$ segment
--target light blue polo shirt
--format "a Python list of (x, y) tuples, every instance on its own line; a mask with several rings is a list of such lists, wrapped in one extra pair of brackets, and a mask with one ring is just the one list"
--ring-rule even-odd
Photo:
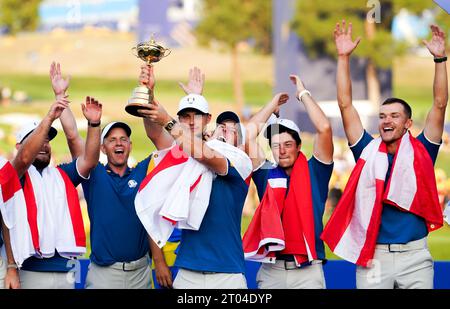
[[(21, 269), (29, 271), (44, 272), (69, 272), (74, 266), (73, 262), (68, 264), (69, 259), (60, 256), (58, 252), (56, 251), (54, 256), (50, 258), (44, 258), (30, 257), (24, 261)], [(58, 167), (62, 169), (67, 175), (74, 185), (75, 187), (79, 185), (83, 179), (78, 173), (76, 166), (76, 159), (69, 163), (59, 165)], [(24, 184), (24, 176), (21, 179), (22, 188)]]
[[(377, 240), (377, 243), (382, 244), (403, 244), (426, 237), (428, 233), (427, 227), (424, 219), (411, 213), (403, 211), (394, 206), (383, 203), (383, 208), (382, 213), (381, 224)], [(354, 156), (356, 162), (359, 158), (363, 150), (374, 138), (364, 130), (363, 137), (354, 145), (350, 147)], [(435, 163), (438, 153), (440, 145), (432, 143), (425, 138), (423, 131), (417, 138), (425, 147), (432, 160), (433, 164)], [(385, 184), (386, 185), (390, 176), (394, 155), (388, 154), (389, 167), (386, 175)]]
[(241, 228), (241, 220), (243, 207), (248, 191), (248, 186), (238, 173), (236, 169), (228, 164), (228, 173), (224, 176), (217, 176), (213, 181), (209, 204), (200, 227), (198, 231), (182, 229), (181, 243), (178, 247), (177, 257), (174, 266), (196, 271), (202, 271), (228, 273), (245, 273), (245, 264), (241, 236), (240, 232)]
[[(315, 245), (318, 259), (325, 260), (325, 251), (323, 241), (319, 238), (323, 230), (323, 222), (322, 220), (325, 208), (325, 203), (328, 196), (329, 180), (330, 180), (334, 164), (333, 163), (327, 164), (323, 163), (313, 156), (308, 161), (309, 172), (310, 174), (311, 192), (312, 196), (314, 217), (315, 237)], [(269, 170), (276, 167), (267, 161), (263, 166), (263, 167), (254, 172), (252, 177), (255, 183), (258, 193), (260, 201), (261, 201), (265, 192), (268, 180)], [(287, 185), (289, 190), (290, 178), (284, 172), (284, 175), (279, 175), (287, 178)], [(288, 190), (286, 192), (287, 195)]]
[(150, 155), (133, 168), (128, 168), (122, 177), (112, 171), (108, 165), (99, 164), (91, 171), (90, 178), (82, 182), (85, 198), (87, 202), (90, 221), (91, 261), (98, 265), (107, 266), (117, 262), (128, 262), (137, 260), (149, 253), (149, 242), (146, 231), (136, 213), (134, 201), (141, 182), (145, 178), (150, 160)]

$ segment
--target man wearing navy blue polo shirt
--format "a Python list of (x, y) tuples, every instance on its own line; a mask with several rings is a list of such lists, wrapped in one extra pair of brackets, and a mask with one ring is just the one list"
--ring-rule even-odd
[[(264, 134), (269, 141), (276, 165), (272, 165), (267, 162), (253, 173), (253, 177), (261, 203), (259, 208), (273, 205), (264, 204), (269, 200), (267, 190), (282, 190), (277, 196), (276, 204), (280, 207), (280, 219), (284, 236), (283, 250), (274, 251), (272, 259), (265, 259), (257, 275), (257, 281), (258, 287), (263, 289), (276, 288), (325, 288), (325, 280), (322, 267), (322, 263), (325, 259), (324, 245), (320, 238), (323, 226), (322, 221), (325, 205), (328, 194), (328, 185), (333, 167), (333, 151), (332, 132), (330, 122), (306, 89), (298, 76), (293, 75), (289, 76), (297, 88), (296, 98), (302, 102), (317, 132), (314, 143), (312, 156), (308, 161), (301, 151), (300, 130), (293, 121), (286, 119), (275, 119), (267, 127)], [(273, 113), (277, 114), (279, 107), (287, 101), (287, 94), (279, 94), (249, 121), (256, 128), (265, 123)], [(269, 231), (262, 231), (263, 225), (252, 234), (251, 224), (244, 238), (244, 249), (247, 257), (251, 257), (252, 253), (248, 254), (247, 237), (253, 237), (262, 232), (270, 237)], [(259, 131), (248, 129), (249, 138), (256, 139)], [(300, 236), (298, 240), (295, 235), (307, 235), (311, 238)], [(276, 185), (281, 179), (285, 185)], [(309, 178), (302, 181), (298, 178)], [(296, 185), (295, 192), (292, 186)], [(258, 218), (255, 213), (254, 220)]]
[[(427, 238), (428, 232), (425, 212), (420, 216), (410, 211), (406, 211), (390, 204), (383, 200), (380, 224), (372, 264), (367, 267), (358, 266), (356, 276), (357, 288), (433, 288), (433, 261), (427, 246)], [(375, 140), (364, 129), (357, 111), (352, 103), (351, 81), (349, 60), (350, 55), (359, 43), (359, 39), (352, 41), (351, 23), (346, 30), (345, 20), (341, 26), (338, 22), (334, 33), (338, 56), (337, 82), (338, 102), (342, 117), (345, 131), (350, 146), (356, 161), (360, 158), (364, 151)], [(434, 95), (434, 101), (426, 120), (424, 129), (416, 140), (423, 146), (412, 152), (420, 151), (422, 156), (427, 158), (430, 162), (431, 173), (440, 147), (448, 97), (448, 93), (445, 50), (445, 34), (436, 26), (431, 26), (432, 38), (430, 42), (424, 42), (428, 49), (434, 57), (435, 64)], [(412, 125), (411, 108), (404, 100), (396, 98), (389, 98), (382, 103), (379, 113), (379, 132), (382, 144), (386, 145), (388, 164), (387, 172), (385, 176), (384, 189), (393, 181), (394, 163), (403, 159), (397, 156), (400, 151), (400, 142), (408, 144), (408, 140), (404, 139)], [(421, 179), (423, 186), (432, 179)], [(417, 195), (425, 188), (417, 187)], [(432, 201), (428, 199), (427, 203), (431, 205)], [(403, 169), (402, 174), (409, 172)], [(414, 169), (420, 168), (415, 165)], [(410, 195), (415, 193), (406, 193)]]
[[(180, 100), (178, 111), (178, 122), (171, 118), (160, 103), (156, 102), (152, 106), (152, 110), (144, 115), (151, 121), (156, 122), (162, 129), (159, 139), (171, 142), (175, 141), (183, 150), (196, 160), (203, 164), (216, 174), (212, 184), (208, 208), (204, 216), (199, 230), (182, 230), (181, 242), (178, 248), (175, 266), (179, 268), (173, 287), (178, 289), (197, 288), (246, 288), (245, 267), (240, 230), (242, 211), (244, 203), (248, 190), (248, 185), (234, 166), (230, 165), (230, 161), (222, 155), (208, 146), (205, 139), (207, 125), (211, 119), (207, 100), (201, 95), (204, 77), (196, 67), (190, 74), (190, 83), (186, 92), (191, 93)], [(224, 136), (226, 142), (237, 145), (237, 132), (230, 128), (229, 133)], [(251, 163), (247, 156), (249, 167)]]
[(134, 200), (140, 184), (146, 175), (150, 159), (150, 156), (138, 163), (134, 168), (130, 168), (127, 163), (132, 144), (130, 139), (131, 129), (128, 125), (122, 122), (111, 122), (103, 129), (101, 139), (101, 150), (107, 157), (108, 161), (106, 165), (99, 163), (91, 173), (90, 178), (82, 183), (91, 224), (91, 250), (89, 271), (86, 280), (86, 288), (150, 288), (149, 241), (147, 233), (136, 215), (134, 204)]
[[(68, 98), (60, 97), (52, 106), (46, 117), (40, 123), (34, 122), (25, 124), (17, 133), (16, 138), (18, 152), (13, 160), (12, 164), (21, 180), (24, 191), (28, 209), (36, 208), (35, 218), (37, 229), (32, 229), (33, 213), (28, 210), (28, 220), (32, 236), (37, 236), (33, 241), (36, 248), (36, 254), (23, 262), (20, 272), (20, 283), (22, 288), (74, 288), (74, 272), (68, 273), (72, 268), (73, 264), (69, 260), (85, 253), (85, 236), (81, 216), (81, 212), (75, 187), (84, 179), (88, 177), (91, 169), (95, 166), (99, 156), (100, 122), (103, 107), (93, 98), (86, 97), (86, 105), (82, 104), (83, 113), (88, 122), (88, 130), (86, 144), (81, 155), (70, 163), (59, 165), (58, 169), (50, 166), (51, 150), (50, 142), (57, 134), (56, 129), (51, 126), (69, 104)], [(70, 216), (65, 212), (60, 212), (65, 207), (69, 208)]]

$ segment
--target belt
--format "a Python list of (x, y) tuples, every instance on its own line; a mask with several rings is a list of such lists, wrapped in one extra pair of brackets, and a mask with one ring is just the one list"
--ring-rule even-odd
[(208, 271), (195, 270), (189, 269), (184, 269), (183, 267), (183, 270), (197, 273), (202, 274), (216, 274), (220, 272)]
[(134, 271), (141, 268), (149, 266), (149, 262), (147, 256), (145, 256), (135, 261), (127, 262), (117, 262), (109, 266), (110, 267), (114, 269), (125, 271)]
[(406, 243), (407, 244), (377, 244), (375, 248), (379, 250), (381, 250), (391, 252), (404, 252), (408, 251), (417, 250), (428, 248), (427, 243), (427, 239), (425, 236), (424, 238)]
[(302, 268), (315, 264), (320, 264), (323, 262), (320, 260), (316, 260), (300, 263), (302, 264), (297, 265), (295, 261), (291, 261), (285, 260), (281, 259), (283, 260), (276, 260), (275, 264), (273, 264), (274, 267), (279, 268), (283, 268), (286, 270), (293, 270)]

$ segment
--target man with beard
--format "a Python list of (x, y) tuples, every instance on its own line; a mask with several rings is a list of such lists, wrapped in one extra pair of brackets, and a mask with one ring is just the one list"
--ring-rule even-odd
[(73, 273), (68, 274), (73, 265), (69, 260), (84, 254), (86, 243), (83, 222), (77, 192), (75, 188), (82, 180), (89, 177), (90, 171), (95, 166), (99, 155), (100, 123), (102, 111), (102, 105), (93, 98), (87, 97), (86, 103), (82, 105), (82, 111), (88, 122), (88, 130), (86, 144), (81, 155), (70, 163), (54, 167), (50, 165), (52, 155), (50, 141), (56, 136), (57, 132), (51, 125), (68, 106), (69, 102), (66, 97), (60, 97), (51, 107), (47, 115), (40, 123), (34, 122), (25, 124), (18, 132), (16, 136), (16, 147), (18, 152), (13, 160), (12, 164), (21, 180), (27, 205), (27, 218), (21, 218), (29, 222), (29, 230), (20, 232), (31, 234), (32, 244), (34, 255), (25, 260), (20, 271), (20, 283), (22, 288), (74, 288), (74, 282)]
[(365, 131), (356, 108), (352, 104), (352, 93), (350, 71), (350, 56), (361, 39), (352, 40), (352, 26), (350, 22), (347, 29), (344, 20), (341, 26), (338, 22), (334, 31), (334, 37), (338, 54), (337, 85), (338, 102), (342, 117), (345, 132), (351, 149), (357, 162), (343, 194), (330, 219), (322, 236), (333, 252), (345, 259), (357, 264), (356, 279), (357, 288), (433, 288), (433, 261), (427, 246), (427, 236), (429, 232), (441, 227), (443, 223), (442, 210), (439, 206), (433, 165), (436, 159), (442, 138), (448, 95), (445, 48), (445, 33), (436, 26), (431, 26), (432, 40), (423, 42), (434, 57), (435, 71), (433, 88), (434, 102), (426, 119), (424, 130), (415, 138), (411, 136), (412, 116), (411, 108), (406, 101), (398, 98), (388, 98), (380, 105), (378, 128), (380, 137), (375, 139)]

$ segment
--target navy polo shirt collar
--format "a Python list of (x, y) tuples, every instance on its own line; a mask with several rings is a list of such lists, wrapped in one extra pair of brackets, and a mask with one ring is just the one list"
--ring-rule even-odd
[(116, 175), (116, 176), (120, 177), (124, 177), (130, 174), (132, 170), (128, 165), (127, 168), (123, 176), (121, 176), (113, 171), (110, 167), (109, 164), (106, 164), (105, 168), (108, 174)]

